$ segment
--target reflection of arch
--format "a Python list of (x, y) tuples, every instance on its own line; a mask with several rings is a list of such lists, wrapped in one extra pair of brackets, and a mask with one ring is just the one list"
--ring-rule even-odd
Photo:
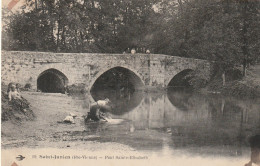
[(50, 69), (48, 69), (39, 74), (38, 78), (37, 79), (37, 89), (42, 91), (43, 92), (60, 93), (64, 93), (65, 91), (65, 87), (68, 83), (68, 79), (63, 73), (56, 69), (52, 68)]
[(129, 79), (131, 80), (134, 85), (136, 89), (141, 88), (145, 85), (144, 84), (143, 80), (142, 80), (140, 75), (134, 70), (130, 69), (127, 67), (119, 66), (118, 66), (108, 69), (100, 71), (91, 82), (89, 85), (89, 89), (92, 89), (93, 86), (96, 82), (101, 76), (106, 74), (108, 72), (114, 69), (120, 68), (126, 70), (130, 73), (129, 75)]
[(178, 110), (182, 111), (186, 111), (190, 110), (194, 107), (194, 103), (192, 103), (193, 100), (190, 101), (190, 100), (193, 96), (192, 97), (192, 93), (187, 93), (183, 91), (168, 90), (167, 93), (168, 101), (169, 99), (170, 103), (175, 107), (179, 109)]
[(188, 81), (191, 77), (191, 75), (190, 75), (193, 70), (191, 69), (185, 69), (175, 75), (173, 77), (169, 82), (167, 85), (167, 87), (186, 87), (190, 86), (188, 82)]
[(134, 91), (140, 88), (141, 88), (145, 85), (144, 84), (140, 77), (134, 72), (127, 68), (119, 66), (117, 66), (103, 72), (99, 72), (102, 73), (98, 75), (95, 80), (94, 79), (91, 88), (90, 86), (90, 91), (91, 95), (95, 101), (100, 100), (107, 98), (108, 98), (112, 101), (114, 109), (113, 108), (112, 114), (123, 114), (133, 109), (137, 106), (138, 106), (140, 102), (142, 99), (142, 94)]

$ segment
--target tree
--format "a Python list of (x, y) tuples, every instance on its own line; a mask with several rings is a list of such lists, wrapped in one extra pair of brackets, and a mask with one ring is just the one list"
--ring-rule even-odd
[(223, 73), (230, 68), (243, 65), (245, 74), (247, 66), (256, 62), (259, 57), (260, 48), (259, 37), (259, 30), (260, 24), (259, 20), (260, 2), (247, 0), (166, 0), (60, 0), (27, 0), (22, 12), (18, 14), (11, 14), (3, 20), (8, 20), (4, 29), (3, 41), (4, 49), (17, 50), (58, 51), (56, 52), (98, 52), (121, 53), (127, 48), (135, 47), (152, 49), (154, 53), (158, 53), (186, 57), (205, 59), (222, 64), (220, 67)]

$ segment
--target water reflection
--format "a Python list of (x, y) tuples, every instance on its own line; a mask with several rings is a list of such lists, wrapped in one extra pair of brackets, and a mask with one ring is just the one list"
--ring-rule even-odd
[(93, 93), (93, 97), (95, 101), (99, 100), (103, 100), (106, 98), (110, 99), (110, 100), (113, 105), (113, 107), (112, 114), (121, 115), (126, 113), (132, 110), (140, 104), (143, 98), (143, 94), (139, 92), (127, 93), (126, 95), (122, 96), (117, 94), (116, 91), (112, 90), (96, 90), (94, 94)]
[[(260, 101), (240, 101), (236, 99), (210, 95), (207, 96), (199, 94), (170, 91), (166, 94), (154, 94), (134, 93), (130, 98), (113, 98), (111, 93), (110, 98), (115, 103), (117, 110), (112, 111), (112, 118), (126, 119), (123, 123), (115, 125), (107, 123), (100, 123), (86, 124), (86, 132), (99, 135), (99, 141), (110, 141), (117, 142), (129, 145), (137, 149), (149, 150), (178, 149), (184, 149), (197, 153), (229, 155), (241, 155), (243, 152), (243, 148), (249, 146), (248, 141), (249, 137), (260, 133)], [(95, 98), (108, 96), (101, 92)]]

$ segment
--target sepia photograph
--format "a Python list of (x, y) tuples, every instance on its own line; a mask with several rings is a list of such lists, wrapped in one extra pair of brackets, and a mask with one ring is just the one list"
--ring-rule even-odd
[(121, 166), (146, 165), (161, 166), (260, 166), (260, 0), (1, 0), (1, 166), (8, 166), (84, 166), (88, 165)]

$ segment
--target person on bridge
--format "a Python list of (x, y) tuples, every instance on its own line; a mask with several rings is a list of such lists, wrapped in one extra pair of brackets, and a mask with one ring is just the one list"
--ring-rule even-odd
[(131, 54), (136, 54), (136, 49), (134, 48), (131, 49)]

